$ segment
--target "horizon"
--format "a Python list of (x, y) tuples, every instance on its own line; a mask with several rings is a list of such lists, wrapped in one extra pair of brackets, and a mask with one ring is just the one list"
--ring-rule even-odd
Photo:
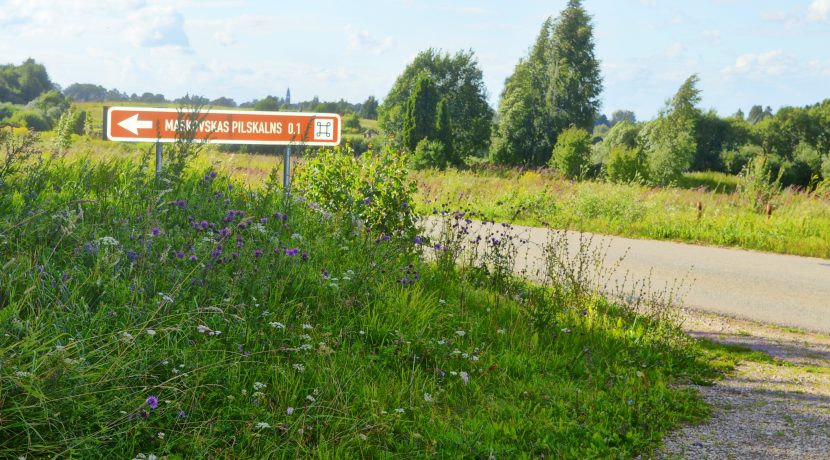
[[(542, 23), (548, 16), (557, 16), (567, 3), (530, 1), (518, 8), (492, 1), (448, 6), (432, 1), (362, 2), (363, 8), (322, 0), (313, 11), (300, 6), (238, 1), (197, 2), (189, 0), (163, 2), (137, 0), (100, 6), (100, 2), (82, 1), (55, 5), (42, 1), (11, 0), (0, 11), (0, 52), (8, 63), (19, 63), (30, 57), (45, 65), (52, 81), (65, 88), (73, 83), (91, 83), (128, 93), (160, 93), (170, 100), (191, 93), (211, 98), (228, 97), (241, 103), (271, 95), (282, 97), (290, 87), (293, 101), (312, 100), (363, 102), (370, 94), (383, 101), (395, 80), (417, 53), (431, 47), (452, 53), (471, 48), (479, 60), (491, 106), (497, 108), (504, 81), (535, 40)], [(830, 38), (830, 0), (800, 0), (782, 6), (776, 1), (710, 0), (701, 5), (668, 5), (657, 0), (587, 0), (582, 3), (593, 19), (596, 56), (600, 59), (604, 82), (600, 114), (610, 115), (615, 110), (633, 110), (639, 120), (651, 119), (691, 73), (699, 74), (703, 109), (714, 109), (723, 117), (757, 105), (773, 107), (814, 105), (829, 96), (823, 88), (830, 73), (830, 61), (818, 44)], [(401, 28), (400, 24), (417, 24), (417, 28)]]

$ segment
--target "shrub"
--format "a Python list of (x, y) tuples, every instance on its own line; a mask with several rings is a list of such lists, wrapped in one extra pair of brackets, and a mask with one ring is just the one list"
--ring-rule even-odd
[(773, 180), (773, 167), (766, 156), (760, 156), (752, 159), (745, 167), (740, 175), (737, 189), (740, 194), (744, 196), (750, 206), (757, 212), (761, 212), (769, 205), (773, 205), (775, 200), (780, 194), (782, 189), (781, 182), (781, 178), (785, 170), (783, 166), (778, 168), (778, 172), (777, 177)]
[(348, 113), (343, 119), (343, 125), (344, 131), (351, 133), (360, 133), (362, 130), (360, 123), (360, 120), (357, 114), (353, 113)]
[(321, 149), (297, 170), (294, 184), (296, 189), (309, 201), (315, 203), (325, 211), (337, 213), (346, 213), (373, 229), (380, 232), (407, 231), (413, 229), (412, 200), (417, 185), (409, 178), (406, 166), (407, 158), (402, 154), (387, 149), (381, 153), (369, 151), (362, 155), (356, 156), (350, 147), (331, 149)]
[(549, 164), (557, 169), (564, 175), (570, 179), (576, 179), (584, 176), (591, 151), (591, 136), (586, 130), (572, 126), (559, 135), (550, 160)]
[(448, 161), (445, 145), (440, 142), (425, 138), (418, 142), (412, 161), (414, 169), (424, 169), (432, 167), (440, 169), (446, 168)]
[(640, 130), (640, 126), (629, 121), (623, 121), (614, 125), (605, 135), (602, 141), (592, 147), (592, 162), (597, 163), (605, 163), (612, 149), (617, 146), (624, 146), (632, 149), (637, 147), (637, 137)]
[(606, 161), (605, 168), (606, 177), (609, 181), (617, 183), (645, 182), (648, 178), (648, 170), (642, 150), (636, 147), (630, 148), (623, 145), (618, 145), (611, 149)]
[(752, 144), (747, 144), (740, 147), (736, 150), (729, 150), (722, 153), (722, 161), (725, 171), (731, 174), (739, 174), (744, 168), (753, 158), (761, 156), (764, 154), (762, 147)]
[(27, 128), (33, 131), (47, 131), (51, 129), (51, 125), (49, 119), (41, 112), (37, 110), (22, 110), (17, 112), (10, 118), (10, 122)]

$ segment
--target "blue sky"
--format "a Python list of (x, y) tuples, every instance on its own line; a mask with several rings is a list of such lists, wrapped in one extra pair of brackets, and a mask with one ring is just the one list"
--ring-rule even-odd
[[(70, 1), (0, 0), (0, 63), (18, 63), (30, 56), (46, 64), (53, 80), (64, 86), (77, 82), (95, 83), (129, 92), (161, 92), (171, 99), (189, 92), (213, 98), (227, 96), (241, 102), (271, 94), (282, 95), (290, 85), (294, 101), (318, 96), (325, 100), (344, 98), (357, 103), (372, 94), (382, 99), (406, 64), (421, 50), (432, 46), (450, 51), (473, 48), (479, 59), (492, 105), (496, 107), (503, 82), (533, 42), (545, 17), (558, 14), (567, 0), (453, 1), (388, 0), (384, 1), (278, 1), (262, 2), (194, 0), (74, 0)], [(830, 0), (705, 0), (693, 1), (641, 0), (585, 0), (584, 5), (594, 19), (597, 58), (601, 59), (605, 85), (601, 108), (606, 114), (618, 109), (634, 110), (640, 119), (651, 119), (687, 76), (695, 72), (701, 76), (702, 106), (728, 115), (757, 103), (774, 107), (811, 104), (830, 97)]]

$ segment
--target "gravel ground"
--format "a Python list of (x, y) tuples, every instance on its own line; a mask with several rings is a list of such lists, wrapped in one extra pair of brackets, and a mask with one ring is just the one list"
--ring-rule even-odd
[(710, 386), (694, 386), (713, 409), (712, 416), (702, 424), (684, 427), (668, 436), (663, 447), (654, 454), (652, 458), (685, 459), (830, 459), (830, 336), (791, 330), (686, 309), (684, 327), (691, 336), (708, 338), (722, 343), (743, 345), (772, 356), (775, 363), (741, 362), (732, 374)]

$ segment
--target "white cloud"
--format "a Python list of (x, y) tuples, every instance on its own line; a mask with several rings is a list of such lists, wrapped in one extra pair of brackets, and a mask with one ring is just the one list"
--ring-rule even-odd
[(830, 0), (812, 0), (809, 5), (807, 9), (807, 17), (808, 21), (814, 22), (818, 22), (825, 21), (830, 17)]
[(665, 51), (665, 55), (669, 57), (677, 57), (683, 54), (685, 48), (682, 43), (678, 42), (673, 42)]
[(130, 16), (131, 26), (127, 29), (126, 33), (130, 40), (135, 46), (144, 47), (178, 47), (186, 50), (190, 46), (187, 34), (184, 29), (184, 19), (181, 13), (167, 6), (155, 5), (137, 9)]
[(719, 45), (721, 42), (721, 34), (720, 30), (716, 29), (705, 29), (702, 34), (705, 38), (709, 40), (712, 44)]
[(749, 53), (738, 56), (734, 65), (723, 68), (720, 73), (728, 76), (739, 75), (774, 76), (779, 76), (794, 71), (798, 64), (797, 60), (792, 56), (785, 53), (781, 50), (774, 50), (763, 53)]
[(379, 55), (390, 49), (393, 45), (393, 41), (391, 37), (386, 37), (382, 39), (377, 38), (372, 35), (366, 30), (357, 29), (351, 25), (347, 25), (344, 30), (347, 36), (348, 41), (347, 50), (350, 51), (361, 52), (374, 55)]

